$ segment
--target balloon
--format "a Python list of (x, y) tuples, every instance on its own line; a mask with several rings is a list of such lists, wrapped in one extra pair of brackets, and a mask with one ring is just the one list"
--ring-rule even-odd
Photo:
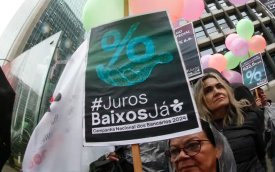
[(248, 52), (249, 49), (248, 42), (244, 39), (240, 37), (236, 38), (235, 38), (232, 42), (230, 46), (231, 46), (231, 49), (230, 49), (235, 56), (245, 56)]
[(241, 58), (237, 57), (230, 51), (228, 52), (224, 55), (227, 61), (227, 64), (226, 69), (233, 69), (237, 67), (239, 65)]
[(237, 23), (236, 28), (237, 32), (239, 36), (247, 40), (249, 40), (252, 36), (254, 32), (254, 26), (252, 21), (248, 19), (242, 19)]
[(209, 57), (210, 59), (212, 55), (205, 55), (203, 56), (202, 56), (200, 60), (201, 60), (201, 64), (203, 69), (208, 68)]
[[(85, 5), (83, 9), (82, 16), (82, 22), (85, 30), (88, 31), (93, 27), (106, 23), (110, 22), (110, 21), (119, 19), (124, 17), (124, 1), (122, 0), (88, 0)], [(111, 10), (111, 14), (110, 16), (110, 12)]]
[(242, 83), (242, 75), (238, 72), (231, 70), (226, 70), (220, 73), (231, 83)]
[(266, 42), (264, 37), (260, 35), (256, 35), (254, 36), (250, 39), (248, 43), (249, 45), (249, 49), (254, 52), (257, 53), (263, 52), (266, 47)]
[(175, 24), (176, 24), (179, 19), (183, 17), (183, 0), (140, 0), (130, 0), (129, 3), (129, 11), (130, 15), (134, 15), (138, 14), (149, 13), (158, 11), (167, 10), (170, 17), (174, 25)]
[(248, 0), (229, 0), (232, 4), (237, 5), (241, 5), (245, 4)]
[(204, 11), (204, 1), (202, 0), (183, 0), (183, 18), (188, 21), (191, 21), (199, 19), (199, 18), (202, 14)]
[(208, 67), (213, 68), (219, 71), (220, 72), (226, 69), (227, 63), (226, 58), (221, 54), (218, 53), (213, 55), (209, 58), (208, 65)]
[(231, 48), (231, 44), (234, 39), (240, 36), (237, 35), (239, 34), (233, 33), (229, 35), (228, 35), (225, 40), (225, 44), (228, 50), (232, 49)]
[(251, 57), (255, 55), (255, 53), (251, 51), (249, 51), (248, 54), (242, 57), (240, 57), (240, 63), (241, 63)]

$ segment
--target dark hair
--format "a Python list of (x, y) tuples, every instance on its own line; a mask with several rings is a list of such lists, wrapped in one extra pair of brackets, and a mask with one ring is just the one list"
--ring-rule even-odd
[[(216, 146), (216, 144), (213, 132), (212, 131), (208, 122), (204, 120), (200, 119), (201, 124), (203, 132), (204, 132), (211, 143), (215, 148)], [(170, 146), (170, 140), (172, 139), (169, 139), (168, 142), (168, 146)]]
[(252, 106), (256, 106), (256, 104), (255, 99), (253, 95), (250, 91), (249, 88), (244, 85), (240, 83), (235, 83), (230, 85), (233, 87), (235, 99), (239, 101), (243, 99), (245, 99), (249, 101), (252, 105)]
[(216, 146), (216, 144), (214, 136), (209, 124), (209, 123), (201, 119), (200, 121), (201, 123), (202, 129), (211, 143), (212, 143), (213, 146)]

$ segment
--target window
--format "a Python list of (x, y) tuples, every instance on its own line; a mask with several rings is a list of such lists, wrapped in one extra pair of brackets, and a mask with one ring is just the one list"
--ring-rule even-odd
[(217, 21), (222, 31), (223, 30), (225, 32), (228, 30), (230, 30), (230, 26), (229, 28), (228, 24), (224, 18), (219, 18), (221, 19), (217, 19)]
[(224, 43), (217, 43), (219, 44), (215, 45), (215, 48), (218, 53), (220, 53), (224, 54), (224, 51), (228, 50), (227, 49)]
[(207, 6), (209, 9), (210, 10), (216, 10), (217, 8), (216, 4), (214, 3), (209, 3), (211, 4), (207, 4)]
[(220, 0), (218, 1), (221, 6), (223, 7), (227, 7), (228, 6), (224, 0)]
[[(268, 80), (269, 81), (274, 80), (275, 78), (274, 79), (274, 74), (273, 73), (270, 64), (269, 66), (266, 60), (266, 59), (267, 58), (265, 54), (262, 58), (263, 58), (265, 69)], [(272, 57), (273, 61), (275, 60), (275, 54), (274, 53), (269, 55)]]
[(252, 11), (259, 17), (261, 18), (265, 17), (263, 13), (261, 12), (257, 12), (255, 8), (252, 7)]
[(212, 55), (214, 52), (212, 48), (210, 47), (205, 47), (201, 49), (200, 50), (201, 57), (205, 55)]
[(238, 22), (238, 20), (235, 14), (230, 14), (232, 15), (229, 15), (230, 20), (234, 23), (235, 26)]
[(269, 24), (265, 26), (267, 27), (266, 28), (271, 35), (274, 40), (275, 38), (275, 36), (274, 29), (275, 31), (274, 27), (273, 27)]
[(242, 11), (241, 13), (244, 19), (246, 19), (253, 20), (251, 16), (249, 16), (247, 11)]
[(214, 33), (218, 32), (216, 27), (215, 26), (213, 22), (212, 22), (205, 24), (205, 26), (206, 30), (209, 35)]
[(205, 38), (206, 36), (204, 31), (202, 27), (203, 26), (198, 26), (200, 27), (195, 27), (194, 32), (195, 30), (195, 35), (197, 39), (201, 38)]

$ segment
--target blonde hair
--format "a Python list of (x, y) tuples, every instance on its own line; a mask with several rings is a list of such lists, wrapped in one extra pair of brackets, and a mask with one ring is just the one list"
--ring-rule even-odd
[(201, 79), (199, 79), (195, 85), (194, 89), (195, 99), (198, 110), (200, 117), (209, 122), (213, 122), (213, 116), (211, 112), (207, 107), (205, 101), (205, 97), (203, 89), (204, 89), (204, 81), (209, 78), (213, 78), (218, 80), (218, 82), (222, 84), (228, 94), (229, 102), (228, 110), (223, 119), (223, 125), (226, 126), (235, 122), (238, 126), (242, 125), (244, 121), (243, 111), (242, 108), (250, 106), (250, 104), (247, 100), (243, 100), (237, 101), (234, 97), (233, 91), (232, 89), (221, 77), (214, 73), (209, 73), (204, 75)]

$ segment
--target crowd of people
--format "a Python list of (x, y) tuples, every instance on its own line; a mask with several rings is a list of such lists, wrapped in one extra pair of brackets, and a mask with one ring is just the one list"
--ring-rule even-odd
[[(172, 172), (198, 171), (205, 172), (263, 172), (267, 171), (267, 167), (266, 160), (269, 159), (274, 167), (275, 163), (275, 135), (274, 129), (275, 113), (275, 109), (270, 100), (268, 100), (262, 89), (258, 88), (253, 93), (245, 86), (241, 84), (231, 84), (218, 72), (214, 69), (205, 69), (204, 76), (197, 81), (194, 87), (194, 96), (200, 118), (202, 128), (202, 132), (183, 136), (165, 141), (161, 141), (141, 144), (140, 147), (143, 171)], [(119, 146), (124, 149), (123, 154), (118, 157), (115, 152), (108, 154), (105, 158), (111, 161), (119, 161), (122, 156), (131, 164), (133, 164), (130, 146)]]
[[(193, 89), (196, 104), (200, 118), (202, 131), (200, 132), (166, 140), (140, 144), (140, 152), (142, 163), (142, 169), (146, 172), (217, 172), (263, 172), (267, 171), (267, 165), (266, 160), (269, 160), (275, 172), (275, 111), (275, 104), (268, 100), (262, 88), (257, 88), (252, 92), (245, 86), (241, 84), (230, 84), (216, 69), (206, 69), (203, 76), (197, 80)], [(126, 146), (117, 146), (115, 152), (111, 152), (103, 156), (96, 161), (90, 163), (90, 172), (110, 171), (125, 171), (129, 172), (133, 171), (133, 159), (130, 145)], [(112, 165), (101, 167), (110, 162), (121, 162), (119, 168)], [(5, 161), (1, 161), (1, 169)], [(104, 160), (104, 163), (99, 162)], [(112, 167), (112, 170), (107, 169)]]

